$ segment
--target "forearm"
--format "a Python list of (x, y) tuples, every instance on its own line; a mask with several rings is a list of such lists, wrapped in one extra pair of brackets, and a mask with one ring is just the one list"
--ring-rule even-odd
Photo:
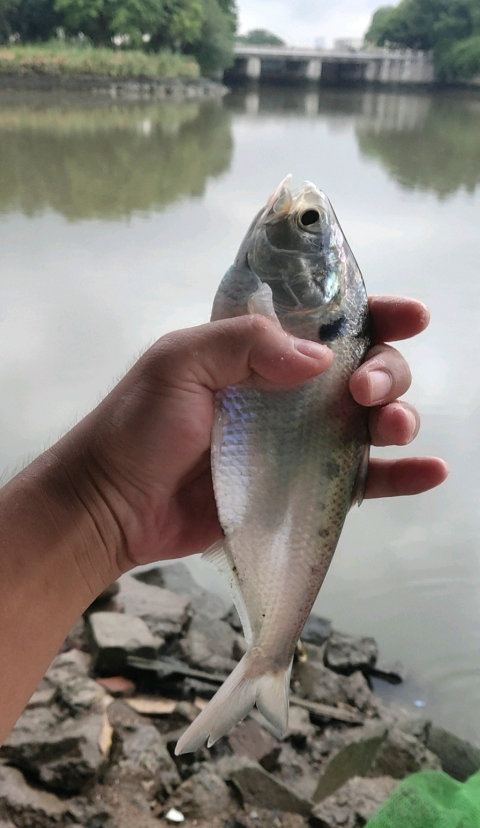
[(47, 452), (38, 458), (0, 490), (0, 743), (5, 738), (70, 629), (93, 599), (119, 574), (105, 547), (105, 534), (115, 530), (110, 526), (102, 526), (103, 517), (86, 508), (65, 475), (62, 464), (53, 453)]

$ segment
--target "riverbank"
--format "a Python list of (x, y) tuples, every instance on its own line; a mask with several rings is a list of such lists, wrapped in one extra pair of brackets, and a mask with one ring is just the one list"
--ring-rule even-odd
[(193, 58), (167, 51), (151, 54), (133, 50), (117, 50), (86, 46), (76, 47), (60, 43), (33, 45), (16, 45), (0, 47), (0, 89), (9, 90), (81, 92), (114, 98), (134, 100), (183, 99), (200, 99), (221, 97), (227, 90), (219, 83), (200, 77), (199, 65)]
[(302, 635), (303, 651), (293, 667), (289, 734), (281, 741), (271, 734), (265, 721), (256, 711), (211, 749), (175, 758), (173, 751), (176, 741), (239, 658), (245, 647), (236, 613), (213, 594), (199, 588), (181, 563), (122, 578), (87, 614), (72, 631), (0, 753), (0, 820), (6, 828), (40, 825), (44, 828), (68, 825), (157, 828), (183, 822), (202, 828), (298, 828), (308, 825), (318, 828), (359, 828), (379, 807), (400, 779), (417, 770), (442, 768), (461, 781), (480, 767), (480, 749), (397, 707), (386, 707), (369, 687), (372, 676), (399, 681), (398, 671), (381, 664), (374, 639), (348, 636), (333, 629), (329, 621), (312, 615)]

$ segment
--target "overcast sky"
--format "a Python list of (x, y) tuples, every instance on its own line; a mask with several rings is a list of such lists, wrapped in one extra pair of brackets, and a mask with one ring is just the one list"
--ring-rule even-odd
[(386, 0), (310, 0), (310, 2), (299, 2), (299, 0), (236, 0), (239, 13), (240, 33), (244, 34), (253, 28), (264, 28), (278, 35), (290, 45), (313, 46), (317, 38), (325, 38), (328, 46), (334, 39), (343, 37), (362, 38), (369, 25), (373, 12), (381, 6), (386, 4)]

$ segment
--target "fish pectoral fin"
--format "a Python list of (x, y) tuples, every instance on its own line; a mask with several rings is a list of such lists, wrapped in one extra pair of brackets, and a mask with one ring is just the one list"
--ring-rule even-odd
[(352, 492), (352, 497), (351, 504), (352, 506), (356, 503), (359, 507), (363, 501), (367, 477), (370, 454), (370, 446), (368, 443), (364, 449), (359, 465)]
[(252, 627), (236, 570), (232, 561), (231, 556), (225, 547), (225, 542), (221, 540), (215, 543), (203, 553), (202, 558), (214, 566), (227, 583), (234, 604), (239, 616), (247, 644), (249, 647), (253, 639)]
[(272, 319), (280, 324), (274, 308), (272, 291), (269, 285), (263, 282), (250, 297), (247, 304), (249, 314), (257, 313)]
[(249, 650), (207, 705), (179, 739), (175, 749), (175, 755), (196, 751), (206, 742), (209, 748), (224, 735), (228, 733), (248, 714), (255, 704), (267, 719), (278, 736), (282, 738), (286, 734), (288, 719), (288, 700), (289, 682), (291, 666), (286, 670), (275, 672), (261, 672), (261, 665), (256, 664), (259, 657)]

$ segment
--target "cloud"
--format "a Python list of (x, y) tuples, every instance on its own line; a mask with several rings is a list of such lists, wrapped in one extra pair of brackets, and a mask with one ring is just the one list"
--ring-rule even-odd
[(240, 32), (244, 33), (255, 28), (263, 28), (273, 32), (292, 45), (313, 46), (317, 38), (325, 38), (329, 44), (336, 38), (348, 37), (361, 38), (367, 29), (374, 11), (382, 4), (381, 0), (327, 0), (306, 4), (299, 4), (297, 0), (237, 0), (239, 14)]

